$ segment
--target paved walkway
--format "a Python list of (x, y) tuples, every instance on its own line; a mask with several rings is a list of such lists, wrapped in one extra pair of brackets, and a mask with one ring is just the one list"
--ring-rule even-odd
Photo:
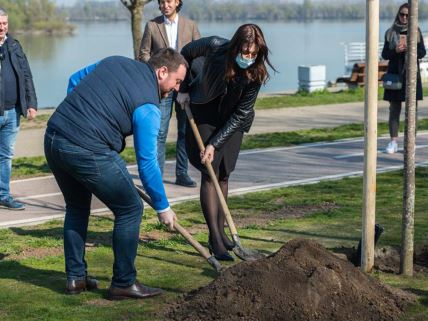
[[(334, 127), (345, 124), (354, 123), (360, 123), (364, 121), (364, 105), (362, 102), (354, 103), (327, 105), (292, 108), (285, 108), (262, 110), (257, 110), (255, 120), (250, 132), (250, 134), (291, 131), (302, 129), (321, 128)], [(15, 152), (15, 157), (34, 156), (39, 156), (43, 155), (43, 141), (44, 129), (28, 129), (19, 131)], [(388, 103), (382, 101), (379, 105), (379, 121), (385, 122), (388, 118)], [(176, 128), (175, 117), (172, 116), (168, 138), (168, 141), (175, 141), (176, 137)], [(425, 100), (420, 103), (419, 112), (419, 117), (424, 118), (428, 118), (428, 100)], [(132, 140), (128, 138), (128, 146), (132, 146)]]
[[(240, 154), (236, 170), (231, 177), (230, 194), (236, 194), (285, 186), (302, 184), (362, 174), (363, 166), (363, 138), (354, 139), (327, 143), (308, 144), (294, 147), (276, 148), (245, 151)], [(259, 111), (256, 116), (256, 121), (252, 129), (252, 133), (294, 130), (305, 128), (337, 126), (342, 124), (361, 122), (363, 117), (363, 107), (361, 103), (329, 106), (308, 107)], [(62, 218), (64, 214), (64, 205), (62, 196), (52, 176), (19, 180), (11, 182), (12, 193), (27, 205), (27, 210), (19, 212), (14, 212), (0, 209), (0, 227), (4, 227), (33, 224), (56, 218)], [(198, 199), (199, 188), (185, 188), (174, 185), (174, 162), (170, 161), (166, 163), (165, 174), (165, 186), (171, 203), (175, 203), (189, 199)], [(402, 153), (391, 155), (384, 154), (382, 151), (387, 142), (388, 137), (380, 137), (379, 142), (378, 170), (383, 171), (396, 169), (402, 166)], [(418, 141), (417, 162), (423, 165), (428, 158), (428, 133), (418, 133)], [(107, 210), (101, 202), (93, 200), (93, 213), (106, 212)], [(137, 185), (139, 183), (137, 169), (133, 166), (129, 166), (129, 170)], [(382, 104), (380, 108), (380, 119), (386, 119), (388, 113), (386, 106)], [(199, 174), (191, 168), (191, 175), (199, 181)], [(422, 117), (428, 117), (427, 113), (420, 108)], [(27, 152), (31, 151), (31, 146), (27, 146)], [(24, 134), (28, 130), (23, 130), (20, 134)], [(262, 163), (263, 170), (259, 169)], [(22, 145), (22, 140), (17, 143)]]

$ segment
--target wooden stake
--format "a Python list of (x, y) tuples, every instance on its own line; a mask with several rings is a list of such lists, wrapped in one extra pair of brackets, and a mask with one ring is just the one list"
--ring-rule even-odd
[(370, 272), (374, 264), (374, 233), (375, 219), (376, 185), (377, 144), (377, 115), (378, 93), (378, 52), (379, 30), (379, 0), (367, 0), (366, 7), (366, 58), (365, 81), (365, 147), (364, 170), (363, 197), (362, 230), (362, 240), (361, 269), (365, 272)]

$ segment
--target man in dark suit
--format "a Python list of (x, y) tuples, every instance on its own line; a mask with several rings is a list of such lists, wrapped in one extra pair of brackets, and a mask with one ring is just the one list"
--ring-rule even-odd
[(5, 208), (11, 210), (25, 210), (25, 205), (17, 201), (10, 195), (10, 181), (12, 160), (16, 139), (20, 126), (20, 119), (21, 115), (30, 120), (35, 118), (37, 111), (37, 101), (31, 71), (27, 59), (19, 42), (13, 38), (8, 33), (8, 15), (4, 9), (0, 8), (0, 116), (0, 208)]
[[(160, 10), (162, 15), (155, 18), (147, 23), (145, 29), (141, 44), (139, 59), (142, 61), (148, 61), (151, 56), (160, 49), (170, 47), (179, 51), (187, 44), (192, 41), (200, 38), (200, 34), (196, 25), (193, 21), (178, 14), (183, 4), (183, 0), (158, 0)], [(184, 110), (176, 103), (177, 129), (176, 158), (176, 184), (188, 187), (196, 187), (196, 182), (192, 180), (188, 174), (188, 159), (185, 147), (185, 137), (186, 115)], [(167, 98), (163, 99), (160, 106), (162, 118), (161, 121), (161, 126), (158, 137), (158, 160), (163, 175), (165, 159), (165, 147), (172, 110), (172, 106), (175, 99), (174, 93), (171, 93)]]

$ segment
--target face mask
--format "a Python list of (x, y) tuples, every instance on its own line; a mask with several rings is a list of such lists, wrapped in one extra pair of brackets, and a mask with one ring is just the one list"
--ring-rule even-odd
[(253, 64), (255, 63), (256, 58), (248, 59), (241, 56), (243, 55), (239, 54), (238, 53), (235, 60), (239, 67), (243, 69), (247, 69), (249, 67)]

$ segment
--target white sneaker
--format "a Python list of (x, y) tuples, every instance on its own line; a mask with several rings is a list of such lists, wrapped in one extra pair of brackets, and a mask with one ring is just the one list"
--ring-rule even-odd
[(396, 141), (392, 140), (394, 141), (390, 141), (387, 146), (385, 151), (387, 152), (385, 153), (391, 154), (396, 153), (398, 149), (398, 145)]

